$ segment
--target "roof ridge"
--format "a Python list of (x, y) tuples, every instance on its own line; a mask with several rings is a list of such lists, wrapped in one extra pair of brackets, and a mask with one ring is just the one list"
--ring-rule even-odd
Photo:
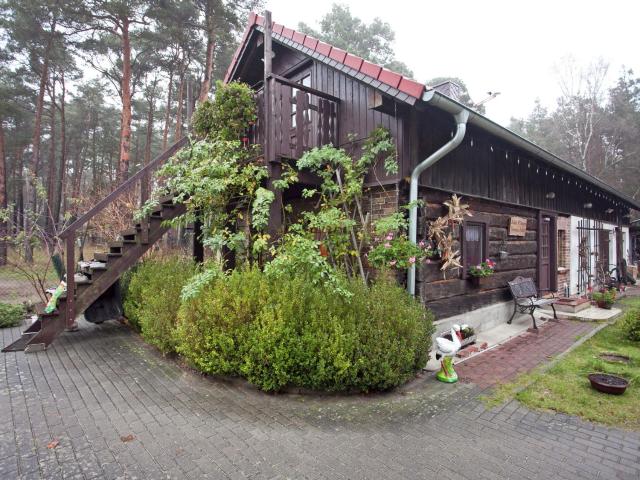
[[(315, 52), (356, 71), (365, 76), (389, 86), (415, 99), (420, 99), (426, 88), (424, 84), (353, 54), (308, 35), (272, 21), (272, 32)], [(257, 26), (264, 27), (264, 17), (252, 12), (249, 16), (249, 21), (241, 42), (226, 72), (224, 82), (229, 82), (239, 59), (240, 55), (252, 29)]]

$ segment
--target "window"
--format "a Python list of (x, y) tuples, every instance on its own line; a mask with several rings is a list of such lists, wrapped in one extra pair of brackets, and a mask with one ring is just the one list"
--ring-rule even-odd
[(467, 222), (465, 221), (462, 228), (462, 245), (463, 267), (463, 278), (467, 276), (468, 269), (474, 265), (478, 265), (487, 258), (487, 254), (486, 241), (487, 237), (486, 232), (487, 228), (487, 224), (482, 222)]
[(558, 230), (557, 253), (557, 266), (560, 268), (568, 268), (569, 266), (568, 262), (569, 258), (569, 248), (567, 244), (567, 235), (565, 230)]
[[(311, 74), (307, 74), (300, 79), (296, 82), (306, 87), (311, 87)], [(292, 128), (296, 128), (296, 120), (297, 104), (293, 103), (291, 112), (291, 122)], [(294, 88), (293, 87), (291, 95), (292, 99), (295, 99), (298, 89)]]

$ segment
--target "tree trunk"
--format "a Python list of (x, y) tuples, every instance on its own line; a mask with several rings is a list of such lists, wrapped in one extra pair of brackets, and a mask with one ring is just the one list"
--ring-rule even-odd
[[(155, 107), (155, 94), (157, 83), (157, 79), (155, 79), (152, 85), (148, 101), (148, 110), (146, 132), (146, 140), (144, 152), (144, 166), (148, 165), (151, 160), (151, 146), (153, 134), (154, 109)], [(149, 177), (147, 173), (141, 180), (141, 204), (143, 204), (149, 199)]]
[(129, 18), (121, 18), (122, 24), (122, 70), (121, 93), (122, 106), (121, 123), (120, 156), (117, 179), (119, 184), (128, 177), (130, 154), (131, 122), (132, 114), (131, 99), (131, 79), (132, 75), (131, 58), (131, 49), (129, 33)]
[(56, 83), (55, 68), (51, 76), (50, 91), (50, 145), (49, 162), (47, 178), (47, 199), (44, 213), (45, 217), (45, 231), (47, 240), (51, 240), (53, 232), (55, 220), (52, 215), (55, 195), (56, 163), (56, 133), (55, 116), (56, 108), (55, 95), (56, 97), (55, 89)]
[[(211, 86), (211, 81), (213, 70), (213, 59), (215, 51), (215, 28), (207, 26), (207, 41), (206, 60), (203, 80), (198, 100), (199, 104), (207, 100)], [(212, 18), (210, 23), (213, 23)]]
[[(7, 207), (7, 194), (6, 185), (7, 187), (6, 174), (7, 171), (6, 166), (5, 140), (4, 131), (3, 120), (0, 116), (0, 209), (5, 210)], [(0, 221), (0, 266), (4, 266), (7, 262), (7, 249), (6, 238), (8, 234), (8, 222), (4, 221)]]
[(16, 160), (16, 181), (14, 185), (16, 200), (16, 214), (14, 218), (14, 227), (17, 233), (22, 229), (22, 220), (24, 216), (24, 198), (23, 194), (24, 174), (24, 166), (23, 162), (24, 158), (23, 152), (23, 148), (21, 147), (16, 148), (15, 156)]
[[(27, 203), (24, 208), (23, 221), (24, 228), (27, 233), (31, 231), (31, 215), (35, 212), (36, 206), (36, 193), (35, 184), (39, 172), (40, 154), (40, 145), (42, 122), (42, 115), (44, 108), (44, 98), (48, 76), (49, 66), (49, 55), (56, 26), (55, 20), (52, 24), (48, 41), (44, 51), (42, 69), (40, 73), (39, 89), (36, 103), (34, 123), (34, 131), (32, 139), (32, 159), (31, 163), (32, 167), (28, 177), (24, 180), (28, 183), (33, 182), (31, 188), (27, 185), (24, 194), (34, 192), (25, 197)], [(24, 243), (24, 257), (27, 262), (31, 262), (33, 258), (33, 253), (31, 245), (27, 238)]]
[(179, 86), (177, 102), (176, 119), (176, 124), (174, 136), (174, 142), (182, 138), (183, 114), (184, 93), (185, 79), (185, 74), (183, 70), (181, 70), (180, 75), (180, 82)]
[(165, 114), (164, 121), (163, 136), (162, 143), (162, 151), (166, 150), (168, 141), (168, 135), (170, 124), (170, 117), (172, 101), (173, 85), (173, 78), (174, 72), (173, 67), (169, 72), (169, 78), (167, 98)]
[(59, 182), (57, 187), (53, 210), (53, 219), (56, 224), (60, 221), (60, 217), (63, 194), (66, 183), (66, 160), (67, 156), (66, 133), (65, 105), (66, 89), (64, 71), (61, 71), (61, 95), (59, 108), (60, 112), (60, 146), (61, 148), (59, 164)]

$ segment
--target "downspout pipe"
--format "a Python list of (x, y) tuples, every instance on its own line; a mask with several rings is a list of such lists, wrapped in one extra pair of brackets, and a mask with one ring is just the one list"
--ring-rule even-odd
[[(449, 141), (428, 157), (416, 166), (411, 175), (410, 182), (410, 190), (409, 201), (411, 205), (409, 215), (409, 238), (412, 243), (417, 244), (417, 214), (418, 186), (420, 175), (428, 168), (433, 165), (459, 145), (465, 137), (467, 121), (469, 117), (469, 112), (463, 108), (448, 112), (454, 116), (457, 127), (455, 133)], [(411, 295), (415, 295), (416, 273), (415, 264), (408, 269), (407, 280), (407, 290)], [(427, 92), (423, 99), (429, 103), (439, 98)]]

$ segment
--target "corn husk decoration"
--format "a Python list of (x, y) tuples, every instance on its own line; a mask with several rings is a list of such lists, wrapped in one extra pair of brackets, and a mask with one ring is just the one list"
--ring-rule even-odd
[(429, 238), (434, 242), (441, 253), (442, 263), (440, 269), (446, 279), (446, 270), (462, 268), (460, 250), (453, 250), (454, 239), (453, 235), (455, 227), (463, 223), (465, 216), (473, 216), (469, 210), (469, 205), (461, 203), (462, 198), (453, 193), (452, 198), (443, 203), (447, 208), (448, 211), (446, 215), (437, 218), (429, 224), (428, 234)]

